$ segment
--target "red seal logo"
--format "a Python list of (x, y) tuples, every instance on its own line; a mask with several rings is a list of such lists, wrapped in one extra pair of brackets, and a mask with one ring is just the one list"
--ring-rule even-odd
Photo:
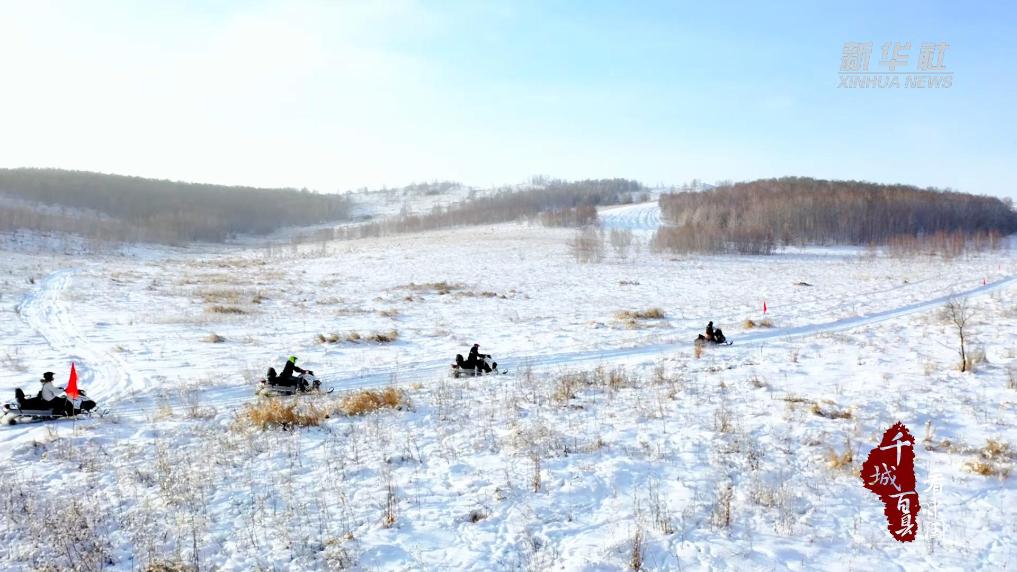
[(914, 540), (918, 531), (917, 518), (920, 508), (919, 497), (916, 490), (914, 438), (903, 423), (898, 422), (886, 431), (879, 446), (872, 449), (862, 467), (861, 477), (866, 488), (878, 496), (884, 505), (884, 513), (888, 520), (888, 530), (895, 539), (901, 542), (910, 542)]

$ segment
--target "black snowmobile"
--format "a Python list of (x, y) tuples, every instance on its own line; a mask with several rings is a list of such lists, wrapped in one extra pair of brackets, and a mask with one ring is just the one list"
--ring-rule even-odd
[(96, 411), (97, 403), (88, 397), (84, 390), (78, 390), (78, 397), (74, 399), (62, 397), (47, 401), (42, 399), (41, 394), (34, 398), (28, 398), (20, 388), (15, 390), (16, 399), (2, 405), (3, 413), (2, 419), (5, 424), (13, 425), (20, 421), (41, 421), (80, 416), (90, 416)]
[[(286, 383), (279, 378), (274, 376), (274, 369), (270, 368), (270, 375), (260, 381), (255, 395), (270, 396), (290, 396), (298, 393), (321, 392), (321, 381), (316, 377), (312, 371), (308, 370), (296, 377), (295, 382)], [(332, 392), (334, 388), (329, 388), (328, 393)]]
[(714, 334), (713, 339), (708, 338), (700, 333), (694, 343), (698, 346), (702, 346), (706, 344), (717, 345), (732, 345), (733, 341), (728, 340), (724, 335), (723, 332), (718, 329)]
[(465, 360), (461, 354), (456, 354), (455, 362), (450, 365), (450, 376), (456, 378), (464, 376), (472, 377), (473, 376), (501, 374), (508, 372), (498, 370), (498, 363), (494, 362), (489, 354), (479, 354), (474, 364)]

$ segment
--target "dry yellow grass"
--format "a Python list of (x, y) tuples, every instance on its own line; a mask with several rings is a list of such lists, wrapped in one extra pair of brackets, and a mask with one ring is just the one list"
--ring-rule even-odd
[(206, 311), (212, 313), (230, 315), (243, 315), (249, 313), (242, 308), (235, 306), (214, 305), (206, 308)]
[(1009, 477), (1012, 471), (1012, 461), (1017, 457), (1017, 453), (1009, 443), (1001, 440), (993, 439), (988, 439), (982, 449), (944, 439), (937, 443), (930, 439), (926, 439), (925, 448), (930, 451), (939, 451), (954, 454), (978, 455), (975, 459), (965, 462), (963, 468), (969, 472), (985, 476), (995, 476), (1002, 479)]
[(629, 561), (629, 569), (633, 571), (639, 571), (643, 569), (644, 561), (644, 541), (645, 543), (644, 536), (642, 529), (637, 527), (636, 531), (631, 541), (630, 545), (631, 549)]
[(317, 426), (330, 416), (328, 410), (311, 404), (303, 404), (299, 407), (297, 401), (288, 401), (277, 399), (268, 399), (245, 405), (240, 417), (246, 419), (255, 426), (261, 429), (275, 428), (290, 429), (297, 427), (306, 427)]
[(236, 274), (195, 274), (185, 277), (177, 282), (181, 285), (208, 285), (212, 284), (225, 285), (235, 285), (242, 282)]
[(592, 388), (606, 389), (612, 391), (637, 385), (639, 380), (636, 376), (631, 375), (622, 367), (607, 369), (601, 365), (591, 371), (566, 372), (557, 376), (551, 396), (552, 400), (561, 404), (567, 404), (570, 400), (575, 399), (581, 389)]
[(577, 391), (582, 381), (579, 376), (572, 374), (564, 374), (558, 379), (551, 397), (555, 401), (562, 404), (566, 404), (577, 396)]
[(226, 341), (224, 337), (215, 333), (210, 333), (202, 340), (209, 343), (222, 343)]
[(768, 318), (764, 318), (763, 320), (757, 321), (751, 319), (747, 319), (743, 321), (742, 325), (743, 329), (764, 328), (770, 328), (774, 327), (772, 320)]
[(994, 461), (1009, 460), (1013, 459), (1017, 455), (1009, 443), (1004, 441), (992, 439), (988, 439), (985, 445), (979, 453), (985, 459)]
[(190, 572), (194, 569), (190, 565), (177, 561), (158, 561), (149, 564), (144, 570), (144, 572)]
[(813, 414), (830, 419), (853, 419), (853, 413), (849, 410), (838, 410), (833, 407), (826, 409), (822, 408), (818, 403), (813, 403), (810, 409)]
[(377, 343), (391, 343), (397, 340), (399, 336), (398, 330), (393, 329), (386, 332), (373, 332), (368, 339)]
[(626, 371), (624, 367), (619, 366), (614, 368), (608, 369), (603, 366), (598, 366), (591, 372), (582, 372), (578, 374), (567, 374), (577, 378), (578, 382), (585, 385), (602, 387), (613, 390), (636, 385), (638, 379)]
[(196, 292), (197, 296), (205, 303), (212, 304), (236, 304), (241, 303), (246, 294), (245, 290), (239, 289), (203, 289)]
[(648, 320), (663, 319), (665, 315), (664, 311), (659, 308), (655, 307), (639, 311), (632, 311), (626, 310), (615, 312), (615, 318), (620, 321), (641, 320)]
[(401, 390), (394, 388), (387, 388), (380, 390), (363, 390), (343, 396), (339, 406), (340, 411), (349, 416), (357, 416), (383, 409), (402, 409), (408, 405), (405, 393)]
[(983, 476), (994, 476), (1001, 479), (1005, 479), (1009, 477), (1011, 473), (1011, 467), (1007, 465), (988, 461), (978, 460), (965, 462), (964, 466), (965, 470)]
[(317, 334), (316, 338), (319, 343), (335, 344), (344, 341), (351, 343), (358, 343), (362, 341), (371, 341), (377, 343), (391, 343), (397, 340), (399, 336), (399, 332), (394, 329), (384, 332), (373, 332), (367, 335), (363, 335), (356, 331), (351, 331), (344, 334), (335, 333), (325, 334)]
[(480, 291), (464, 290), (456, 293), (457, 296), (462, 297), (496, 298), (503, 299), (507, 299), (508, 296), (491, 291)]
[(319, 343), (328, 343), (332, 344), (340, 342), (341, 336), (337, 333), (331, 333), (329, 334), (318, 334), (316, 337)]
[(844, 452), (839, 454), (832, 448), (828, 449), (826, 457), (828, 468), (835, 470), (851, 470), (853, 467), (853, 451), (850, 442), (846, 442)]
[(401, 287), (402, 288), (414, 291), (433, 291), (440, 295), (445, 295), (454, 290), (459, 290), (465, 288), (464, 284), (452, 283), (445, 281), (440, 282), (436, 282), (417, 284), (412, 282)]

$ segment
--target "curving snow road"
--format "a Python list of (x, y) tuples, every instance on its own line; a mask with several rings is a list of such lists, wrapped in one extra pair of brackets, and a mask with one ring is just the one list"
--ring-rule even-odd
[[(739, 347), (762, 344), (769, 341), (780, 341), (867, 326), (912, 314), (932, 310), (940, 307), (952, 298), (963, 299), (986, 294), (1017, 285), (1017, 276), (1012, 276), (969, 290), (891, 309), (833, 321), (788, 328), (781, 328), (731, 336)], [(621, 348), (570, 352), (556, 354), (514, 358), (504, 363), (510, 370), (528, 366), (538, 369), (559, 366), (571, 366), (581, 364), (590, 364), (617, 359), (645, 357), (658, 358), (675, 351), (678, 344), (689, 345), (699, 332), (690, 330), (688, 335), (659, 344)], [(395, 371), (374, 372), (353, 377), (327, 376), (322, 378), (339, 388), (380, 386), (385, 385), (394, 379), (400, 382), (427, 379), (446, 371), (448, 361), (420, 364), (418, 368)]]

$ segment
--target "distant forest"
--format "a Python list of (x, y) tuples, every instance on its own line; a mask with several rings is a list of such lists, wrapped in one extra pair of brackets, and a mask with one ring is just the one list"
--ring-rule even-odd
[[(285, 226), (318, 224), (349, 219), (351, 203), (341, 195), (318, 194), (304, 190), (222, 186), (53, 169), (0, 169), (0, 200), (5, 196), (17, 200), (0, 203), (0, 232), (22, 229), (38, 231), (62, 231), (103, 240), (176, 244), (197, 241), (220, 242), (240, 234), (263, 235)], [(40, 204), (50, 208), (34, 208)]]
[(906, 185), (887, 185), (854, 181), (834, 181), (797, 177), (787, 177), (723, 185), (703, 192), (680, 192), (661, 195), (659, 201), (666, 226), (661, 228), (654, 238), (654, 247), (675, 252), (727, 252), (766, 254), (781, 246), (839, 244), (864, 245), (887, 245), (915, 250), (923, 243), (933, 245), (972, 243), (994, 247), (1000, 243), (999, 238), (1017, 232), (1017, 215), (1010, 200)]
[(486, 196), (476, 197), (444, 207), (435, 207), (430, 213), (404, 215), (387, 220), (332, 231), (335, 238), (356, 238), (408, 232), (414, 232), (459, 226), (490, 224), (528, 219), (551, 226), (588, 224), (596, 221), (596, 206), (631, 202), (647, 189), (639, 182), (625, 179), (608, 179), (573, 181), (537, 179), (535, 188), (523, 189), (503, 189)]

